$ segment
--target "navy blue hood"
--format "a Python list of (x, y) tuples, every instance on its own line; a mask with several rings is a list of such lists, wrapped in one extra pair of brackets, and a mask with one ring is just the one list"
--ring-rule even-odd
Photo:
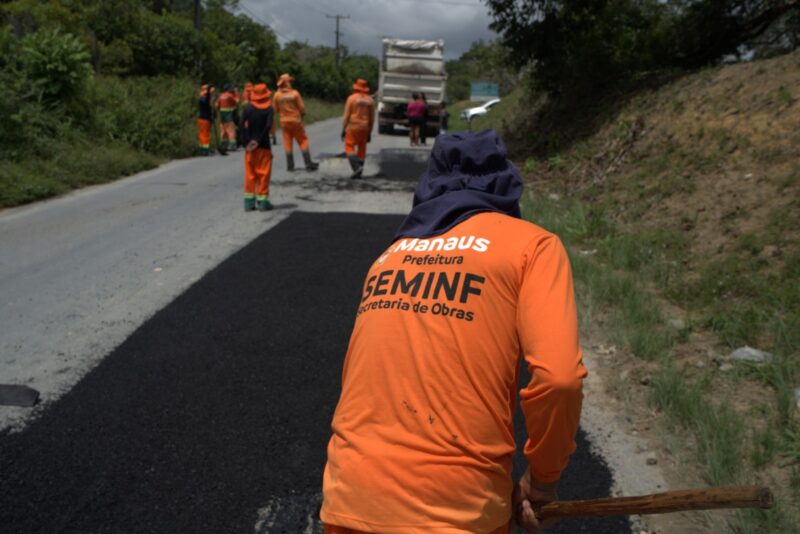
[(438, 136), (433, 147), (427, 169), (421, 176), (415, 192), (412, 210), (403, 222), (395, 235), (395, 239), (408, 237), (425, 238), (442, 234), (473, 215), (482, 212), (498, 212), (520, 218), (519, 200), (523, 186), (519, 171), (507, 158), (506, 145), (493, 130), (485, 130), (479, 133), (465, 132)]

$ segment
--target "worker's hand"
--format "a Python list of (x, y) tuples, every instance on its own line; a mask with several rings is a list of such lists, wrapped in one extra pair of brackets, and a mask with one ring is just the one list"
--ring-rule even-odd
[(344, 141), (346, 136), (346, 132), (344, 129), (341, 133), (341, 140)]
[(258, 146), (258, 142), (254, 140), (250, 140), (246, 146), (246, 150), (247, 152), (251, 152), (257, 148)]
[(367, 141), (368, 143), (371, 142), (371, 132), (369, 132), (368, 135)]
[(559, 482), (546, 484), (534, 480), (529, 468), (515, 487), (512, 495), (513, 517), (516, 524), (528, 533), (535, 533), (552, 525), (556, 520), (539, 521), (535, 513), (535, 508), (549, 502), (557, 500), (556, 490)]

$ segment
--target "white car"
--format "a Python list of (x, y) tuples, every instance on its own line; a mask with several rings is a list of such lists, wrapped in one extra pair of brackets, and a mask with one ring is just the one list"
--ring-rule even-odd
[(463, 110), (460, 115), (461, 119), (467, 122), (471, 122), (471, 120), (475, 118), (486, 114), (493, 107), (500, 102), (500, 99), (494, 99), (489, 101), (478, 107), (470, 108)]

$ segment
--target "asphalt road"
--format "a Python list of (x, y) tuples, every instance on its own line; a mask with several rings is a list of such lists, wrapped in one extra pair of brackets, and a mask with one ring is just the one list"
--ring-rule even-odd
[[(241, 174), (237, 162), (221, 158), (180, 162), (121, 182), (0, 216), (2, 294), (0, 360), (3, 382), (13, 378), (43, 389), (46, 401), (35, 417), (14, 415), (19, 431), (0, 433), (0, 524), (3, 532), (321, 532), (317, 512), (330, 418), (338, 396), (340, 371), (364, 273), (389, 240), (410, 203), (412, 182), (424, 164), (424, 153), (404, 149), (404, 139), (379, 137), (364, 182), (347, 180), (344, 160), (328, 159), (318, 175), (276, 173), (272, 199), (283, 208), (265, 215), (241, 212)], [(561, 484), (563, 498), (608, 496), (613, 477), (580, 433), (578, 449)], [(561, 521), (554, 532), (630, 532), (627, 520)], [(64, 346), (91, 353), (79, 357), (65, 352)], [(517, 421), (519, 442), (525, 438), (521, 421)], [(111, 325), (119, 314), (128, 319)]]
[[(294, 211), (404, 213), (410, 208), (412, 183), (392, 172), (399, 167), (412, 177), (421, 170), (427, 152), (405, 148), (408, 142), (400, 137), (376, 136), (370, 148), (365, 175), (371, 179), (355, 183), (347, 178), (350, 172), (346, 160), (324, 156), (318, 173), (287, 173), (281, 145), (276, 147), (271, 198), (279, 209), (266, 213), (244, 213), (242, 207), (243, 158), (242, 151), (225, 157), (197, 158), (172, 162), (152, 171), (106, 185), (88, 188), (58, 199), (0, 212), (0, 383), (29, 385), (41, 392), (43, 405), (58, 398), (141, 324), (216, 265)], [(308, 127), (312, 153), (332, 155), (342, 152), (338, 118)], [(31, 410), (0, 406), (0, 429), (21, 426), (31, 417)]]

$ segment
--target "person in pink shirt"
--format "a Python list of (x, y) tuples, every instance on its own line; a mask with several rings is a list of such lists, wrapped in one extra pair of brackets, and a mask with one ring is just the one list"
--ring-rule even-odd
[(413, 100), (407, 105), (407, 113), (410, 131), (410, 142), (411, 146), (416, 146), (420, 144), (420, 132), (424, 125), (425, 119), (426, 105), (418, 93), (413, 93), (412, 96)]

